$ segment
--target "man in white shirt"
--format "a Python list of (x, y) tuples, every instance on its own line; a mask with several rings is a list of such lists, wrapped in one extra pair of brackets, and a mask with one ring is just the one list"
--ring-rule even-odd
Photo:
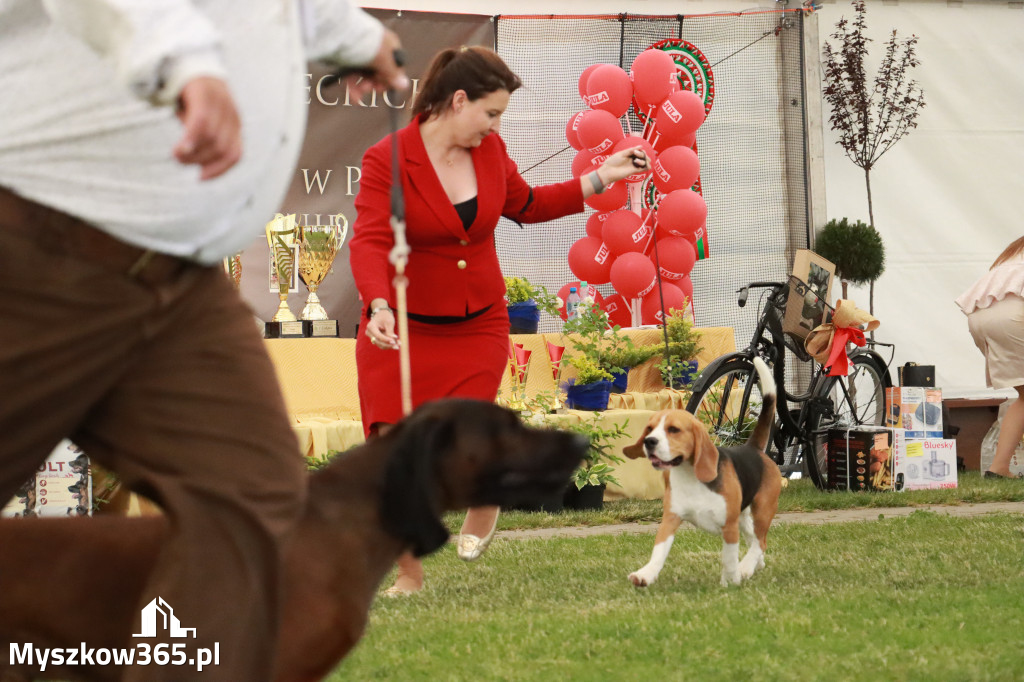
[[(254, 242), (282, 200), (299, 154), (306, 117), (306, 57), (371, 67), (375, 75), (354, 88), (405, 86), (406, 78), (394, 58), (398, 37), (345, 0), (0, 0), (0, 362), (0, 502), (6, 501), (64, 436), (166, 510), (172, 532), (137, 610), (160, 596), (184, 628), (195, 628), (195, 647), (219, 647), (220, 664), (203, 671), (202, 679), (252, 682), (271, 679), (278, 610), (280, 553), (304, 501), (305, 470), (271, 365), (248, 310), (224, 275), (219, 262)], [(128, 667), (125, 679), (150, 681), (191, 676), (176, 666)]]

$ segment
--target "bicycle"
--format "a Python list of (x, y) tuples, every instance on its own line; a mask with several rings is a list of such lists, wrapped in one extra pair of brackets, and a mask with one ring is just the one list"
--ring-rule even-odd
[[(895, 349), (891, 344), (868, 341), (866, 347), (857, 347), (849, 353), (851, 369), (848, 376), (831, 377), (806, 353), (801, 340), (783, 332), (782, 325), (789, 296), (802, 296), (808, 305), (818, 304), (828, 311), (832, 308), (817, 296), (809, 286), (794, 276), (787, 282), (753, 282), (738, 290), (738, 306), (745, 307), (750, 288), (768, 289), (756, 329), (749, 345), (742, 350), (719, 357), (710, 363), (695, 380), (687, 409), (707, 426), (716, 445), (730, 445), (745, 442), (757, 420), (762, 402), (758, 376), (751, 360), (758, 355), (772, 368), (777, 390), (775, 423), (767, 452), (779, 465), (785, 477), (808, 474), (818, 488), (828, 489), (827, 445), (829, 429), (866, 425), (881, 426), (885, 417), (885, 389), (893, 385), (887, 363), (875, 349), (876, 345)], [(807, 392), (791, 394), (786, 384), (786, 349), (802, 361), (813, 363)]]

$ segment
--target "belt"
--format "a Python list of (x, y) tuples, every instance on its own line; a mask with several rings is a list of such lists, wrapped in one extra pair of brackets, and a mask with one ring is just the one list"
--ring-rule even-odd
[(51, 252), (77, 256), (110, 270), (123, 273), (127, 277), (145, 284), (154, 285), (168, 281), (193, 264), (181, 258), (130, 245), (75, 217), (24, 198), (0, 186), (0, 233), (7, 231), (18, 233)]

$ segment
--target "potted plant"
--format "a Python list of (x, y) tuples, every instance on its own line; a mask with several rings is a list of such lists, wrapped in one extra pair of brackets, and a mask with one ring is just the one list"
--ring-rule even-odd
[(578, 355), (570, 358), (569, 362), (577, 371), (577, 375), (569, 380), (566, 385), (566, 405), (571, 409), (601, 411), (607, 408), (613, 377), (611, 373), (601, 367), (599, 363), (592, 357), (588, 355)]
[(622, 423), (615, 423), (609, 428), (602, 427), (599, 414), (583, 420), (578, 423), (567, 425), (565, 428), (588, 437), (591, 441), (584, 460), (575, 471), (564, 497), (564, 507), (568, 509), (585, 510), (602, 509), (605, 489), (608, 483), (620, 484), (613, 474), (613, 465), (623, 461), (613, 445), (628, 435), (626, 431), (628, 420)]
[(663, 347), (658, 345), (640, 346), (633, 345), (631, 340), (627, 338), (628, 344), (618, 349), (606, 352), (602, 357), (602, 361), (613, 375), (612, 386), (612, 393), (621, 393), (626, 391), (629, 370), (642, 364), (653, 357), (660, 355), (663, 351)]
[(514, 334), (525, 333), (537, 333), (541, 309), (552, 315), (557, 316), (559, 307), (557, 297), (550, 294), (544, 286), (534, 287), (526, 278), (514, 277), (505, 277), (507, 307), (510, 321), (510, 333)]
[(697, 373), (697, 362), (695, 358), (703, 349), (700, 343), (700, 334), (694, 330), (693, 322), (687, 317), (685, 305), (683, 309), (671, 309), (665, 319), (666, 334), (668, 339), (667, 353), (664, 346), (656, 346), (662, 354), (662, 360), (658, 365), (663, 380), (666, 386), (677, 389), (686, 388), (691, 384)]
[[(607, 389), (610, 394), (612, 381), (620, 376), (624, 384), (627, 368), (635, 365), (638, 358), (644, 356), (646, 352), (640, 353), (630, 338), (620, 334), (621, 328), (610, 323), (607, 313), (588, 298), (579, 303), (576, 317), (567, 321), (563, 329), (566, 334), (567, 343), (573, 348), (574, 354), (568, 362), (578, 370), (577, 378), (570, 380), (567, 390), (569, 408), (599, 410), (607, 408), (607, 396), (603, 400), (603, 404), (599, 406), (600, 397), (596, 400), (586, 399), (582, 405), (575, 398), (586, 385), (600, 384), (586, 390), (590, 392), (603, 392), (606, 386), (600, 382), (607, 382)], [(644, 359), (651, 357), (657, 353), (650, 353)]]
[(860, 285), (873, 283), (883, 273), (885, 265), (885, 249), (880, 235), (875, 229), (859, 220), (851, 223), (846, 217), (838, 220), (832, 219), (816, 234), (814, 251), (836, 265), (836, 273), (842, 284), (842, 299), (848, 298), (848, 286), (850, 282)]

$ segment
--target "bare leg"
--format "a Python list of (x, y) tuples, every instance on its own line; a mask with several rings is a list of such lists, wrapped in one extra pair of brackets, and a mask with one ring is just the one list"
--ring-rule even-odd
[(1013, 454), (1024, 435), (1024, 386), (1017, 386), (1018, 397), (1006, 410), (1001, 425), (994, 458), (989, 468), (992, 472), (1005, 476), (1010, 476), (1009, 465)]
[(487, 536), (496, 523), (500, 508), (496, 506), (485, 506), (483, 507), (476, 507), (469, 509), (461, 529), (460, 533), (473, 535), (482, 538)]
[(394, 585), (384, 593), (390, 595), (403, 595), (415, 593), (422, 589), (424, 580), (423, 567), (422, 562), (410, 553), (403, 553), (397, 561), (398, 573)]

